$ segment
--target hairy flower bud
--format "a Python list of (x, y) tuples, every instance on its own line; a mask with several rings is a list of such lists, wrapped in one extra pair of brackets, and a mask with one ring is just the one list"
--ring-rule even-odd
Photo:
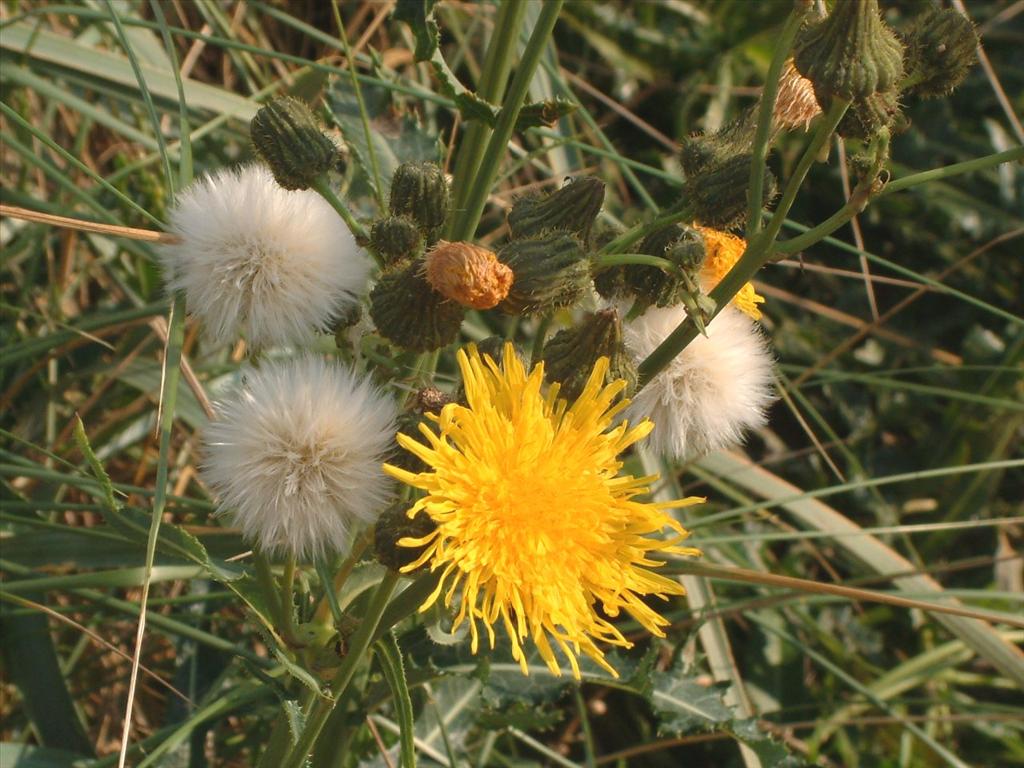
[(869, 140), (878, 134), (881, 130), (893, 128), (903, 124), (899, 101), (899, 94), (896, 90), (875, 93), (853, 102), (845, 114), (837, 127), (837, 133), (845, 139)]
[(615, 309), (607, 309), (585, 316), (579, 326), (559, 331), (544, 347), (542, 357), (545, 367), (545, 377), (548, 382), (560, 382), (559, 396), (573, 401), (580, 396), (598, 360), (602, 357), (609, 357), (609, 367), (606, 376), (606, 382), (622, 379), (627, 382), (626, 396), (631, 395), (636, 386), (637, 378), (635, 363), (624, 347), (622, 339), (622, 325)]
[(605, 194), (605, 184), (595, 177), (583, 176), (572, 179), (558, 190), (543, 196), (527, 196), (516, 201), (507, 218), (512, 238), (527, 238), (536, 236), (550, 230), (559, 230), (576, 234), (586, 240), (602, 206)]
[(548, 311), (576, 303), (582, 296), (589, 282), (589, 262), (578, 240), (565, 232), (551, 232), (539, 237), (512, 241), (502, 247), (497, 258), (512, 269), (514, 279), (508, 295), (498, 306), (504, 312), (510, 314), (528, 314)]
[(422, 234), (414, 221), (406, 216), (391, 215), (377, 221), (373, 225), (371, 231), (370, 246), (381, 256), (385, 267), (396, 266), (419, 256), (422, 252), (424, 239)]
[(388, 508), (379, 518), (374, 529), (374, 551), (379, 562), (392, 570), (397, 571), (418, 559), (423, 552), (425, 546), (399, 546), (398, 541), (409, 538), (418, 539), (428, 536), (436, 530), (437, 525), (429, 515), (419, 514), (410, 519), (407, 513), (408, 503), (400, 502)]
[(441, 348), (455, 340), (458, 336), (464, 314), (464, 308), (434, 290), (427, 281), (420, 262), (413, 262), (382, 275), (370, 295), (370, 315), (380, 334), (395, 345), (409, 351), (426, 352)]
[(250, 124), (250, 134), (257, 152), (270, 168), (279, 185), (288, 190), (308, 189), (316, 178), (331, 168), (338, 154), (337, 147), (322, 131), (311, 111), (305, 103), (287, 96), (277, 96), (257, 111)]
[(439, 293), (463, 306), (476, 309), (489, 309), (495, 306), (507, 296), (512, 285), (513, 275), (511, 268), (498, 261), (495, 253), (483, 247), (464, 242), (449, 242), (442, 240), (425, 256), (425, 273), (427, 281)]
[(449, 209), (449, 193), (447, 181), (441, 168), (434, 163), (424, 162), (420, 163), (408, 162), (399, 166), (393, 175), (390, 194), (390, 212), (395, 215), (403, 215), (412, 219), (423, 232), (429, 242), (435, 239), (446, 220)]
[(680, 165), (688, 178), (708, 170), (721, 165), (737, 155), (745, 154), (749, 155), (753, 142), (755, 127), (748, 119), (742, 118), (729, 123), (716, 132), (696, 134), (683, 139), (679, 154)]
[(933, 9), (924, 13), (915, 20), (902, 36), (906, 49), (906, 60), (910, 84), (908, 88), (909, 93), (926, 98), (946, 95), (962, 82), (971, 66), (975, 63), (978, 37), (973, 25), (965, 16), (952, 9)]
[(902, 47), (895, 34), (883, 21), (880, 15), (877, 0), (837, 0), (830, 15), (802, 30), (797, 40), (794, 60), (797, 70), (812, 82), (818, 102), (824, 107), (835, 97), (852, 100), (862, 99), (876, 92), (894, 90), (903, 75)]
[[(699, 223), (719, 229), (726, 229), (740, 226), (745, 222), (747, 214), (747, 190), (749, 185), (752, 154), (735, 155), (721, 164), (710, 168), (687, 179), (683, 189), (683, 199)], [(764, 173), (764, 179), (762, 204), (766, 204), (775, 196), (777, 188), (774, 176), (766, 166)]]
[(637, 252), (668, 259), (678, 270), (671, 273), (654, 266), (632, 264), (625, 267), (625, 283), (629, 290), (647, 306), (654, 305), (660, 307), (673, 306), (679, 303), (684, 295), (695, 290), (699, 272), (704, 260), (704, 244), (702, 235), (694, 228), (676, 224), (646, 236)]

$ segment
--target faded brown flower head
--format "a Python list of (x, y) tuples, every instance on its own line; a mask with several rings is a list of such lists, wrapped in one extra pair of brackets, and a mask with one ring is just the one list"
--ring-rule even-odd
[(797, 71), (791, 57), (786, 63), (780, 78), (773, 117), (773, 123), (776, 129), (791, 130), (802, 128), (806, 129), (811, 120), (822, 112), (815, 96), (812, 82)]
[(450, 242), (441, 240), (425, 257), (425, 273), (427, 281), (434, 290), (463, 306), (475, 309), (488, 309), (494, 307), (508, 295), (513, 281), (513, 269), (498, 261), (495, 253), (483, 247), (464, 242)]

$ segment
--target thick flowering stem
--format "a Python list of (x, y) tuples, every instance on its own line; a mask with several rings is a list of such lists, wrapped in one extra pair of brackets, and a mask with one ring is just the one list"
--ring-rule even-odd
[(542, 54), (547, 44), (564, 0), (548, 0), (542, 7), (537, 21), (517, 68), (515, 76), (504, 101), (495, 126), (475, 174), (468, 195), (464, 198), (465, 206), (458, 214), (452, 233), (452, 240), (472, 240), (488, 198), (489, 193), (513, 132), (518, 117)]
[[(366, 229), (354, 216), (340, 199), (331, 187), (326, 176), (322, 175), (313, 180), (311, 188), (321, 195), (342, 218), (348, 226), (354, 236), (363, 243), (369, 241), (370, 235)], [(374, 258), (378, 260), (378, 266), (384, 266), (380, 262), (378, 257), (374, 253)]]
[(367, 654), (376, 636), (377, 629), (399, 577), (396, 572), (389, 571), (378, 585), (371, 599), (361, 623), (351, 640), (348, 653), (343, 660), (331, 682), (329, 696), (320, 696), (314, 701), (301, 735), (281, 765), (282, 768), (302, 768), (333, 708), (346, 691), (353, 678), (356, 669)]
[[(709, 298), (716, 303), (715, 315), (719, 312), (772, 256), (775, 239), (803, 181), (822, 148), (828, 140), (849, 106), (849, 100), (835, 99), (829, 111), (818, 127), (787, 185), (779, 205), (767, 227), (754, 241), (750, 242), (742, 257), (709, 294)], [(695, 323), (688, 316), (638, 367), (638, 390), (666, 367), (697, 335), (699, 331)]]
[(678, 274), (680, 270), (678, 265), (668, 259), (641, 253), (616, 253), (614, 254), (599, 255), (593, 258), (591, 263), (594, 269), (598, 271), (621, 265), (640, 265), (656, 267), (666, 272)]
[(257, 550), (253, 553), (257, 579), (266, 602), (270, 618), (276, 626), (284, 626), (284, 616), (276, 583), (269, 561), (263, 553)]
[(768, 71), (760, 102), (756, 132), (753, 143), (750, 182), (748, 193), (748, 211), (746, 239), (751, 241), (761, 228), (761, 219), (765, 162), (772, 132), (773, 116), (781, 72), (798, 33), (808, 12), (813, 5), (809, 2), (801, 4), (795, 4), (789, 15), (778, 40)]
[(612, 254), (621, 253), (650, 234), (675, 223), (690, 223), (693, 218), (693, 212), (685, 205), (681, 207), (674, 207), (667, 210), (648, 222), (639, 224), (609, 242), (598, 251), (598, 258)]

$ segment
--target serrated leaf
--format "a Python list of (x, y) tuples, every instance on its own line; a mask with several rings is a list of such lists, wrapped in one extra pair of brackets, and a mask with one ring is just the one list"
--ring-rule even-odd
[(707, 685), (694, 678), (666, 672), (655, 684), (650, 699), (652, 705), (660, 720), (659, 732), (668, 734), (681, 735), (704, 730), (731, 721), (735, 715), (723, 700), (723, 689), (715, 685)]
[(416, 43), (414, 55), (416, 61), (426, 61), (430, 59), (438, 46), (439, 38), (439, 29), (433, 17), (433, 10), (437, 0), (398, 0), (392, 15), (393, 20), (406, 22), (410, 27), (414, 35)]
[(487, 731), (497, 731), (512, 727), (525, 731), (543, 731), (548, 730), (560, 722), (563, 718), (562, 712), (556, 709), (552, 710), (542, 706), (537, 706), (523, 701), (519, 701), (499, 708), (483, 707), (477, 715), (477, 726)]
[(396, 714), (400, 729), (400, 747), (401, 765), (405, 768), (416, 768), (416, 755), (414, 743), (414, 735), (415, 720), (400, 648), (393, 632), (389, 634), (376, 644), (379, 662), (392, 693)]
[(516, 125), (516, 130), (521, 131), (534, 127), (547, 126), (553, 126), (560, 119), (576, 110), (578, 105), (561, 98), (556, 98), (527, 104), (523, 106), (517, 118)]

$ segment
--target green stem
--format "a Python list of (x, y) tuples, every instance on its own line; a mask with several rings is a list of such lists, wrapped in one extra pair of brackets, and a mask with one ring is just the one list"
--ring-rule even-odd
[[(526, 5), (522, 0), (507, 0), (499, 5), (492, 38), (487, 50), (477, 92), (480, 98), (490, 103), (498, 103), (503, 97), (514, 58), (516, 45)], [(453, 187), (455, 194), (453, 205), (456, 215), (450, 222), (447, 239), (455, 239), (451, 233), (459, 226), (457, 222), (464, 214), (466, 200), (471, 180), (479, 167), (486, 142), (491, 134), (491, 127), (482, 121), (475, 121), (469, 125), (456, 157)]]
[(975, 159), (905, 176), (890, 182), (879, 195), (884, 196), (921, 184), (991, 167), (1007, 162), (1011, 162), (1024, 159), (1024, 146), (1021, 146)]
[(372, 596), (362, 621), (352, 638), (348, 652), (331, 681), (329, 697), (320, 696), (313, 703), (300, 737), (281, 764), (281, 768), (302, 768), (335, 704), (344, 694), (352, 680), (357, 667), (368, 654), (389, 599), (397, 583), (399, 576), (396, 572), (388, 571), (383, 578)]
[(531, 352), (530, 362), (531, 368), (537, 364), (541, 358), (547, 334), (553, 319), (553, 315), (549, 313), (542, 317), (533, 341)]
[[(803, 181), (821, 149), (829, 139), (849, 105), (848, 101), (837, 99), (817, 129), (787, 184), (781, 201), (766, 229), (750, 242), (745, 252), (734, 266), (708, 295), (716, 303), (715, 316), (724, 307), (768, 260), (771, 256), (775, 239)], [(663, 369), (695, 338), (699, 330), (688, 316), (665, 339), (638, 367), (638, 390), (644, 386)]]
[(280, 603), (284, 620), (283, 629), (284, 636), (289, 645), (295, 646), (297, 635), (295, 623), (294, 594), (294, 583), (296, 567), (295, 555), (290, 552), (287, 558), (281, 582), (280, 597)]
[(267, 604), (270, 617), (276, 626), (280, 627), (284, 626), (284, 617), (279, 597), (278, 589), (275, 581), (269, 561), (263, 553), (257, 550), (254, 553), (254, 563), (258, 582)]
[(372, 527), (356, 540), (350, 553), (342, 563), (331, 581), (325, 581), (325, 596), (318, 605), (315, 614), (315, 622), (326, 623), (328, 617), (333, 615), (336, 625), (342, 617), (336, 612), (337, 598), (356, 564), (373, 541), (373, 529)]
[(615, 253), (595, 256), (591, 262), (594, 271), (601, 271), (616, 266), (633, 264), (656, 267), (666, 272), (673, 273), (679, 273), (679, 266), (670, 260), (660, 257), (639, 253)]
[(489, 192), (496, 176), (535, 71), (552, 32), (564, 0), (548, 0), (543, 5), (501, 109), (495, 126), (473, 178), (473, 183), (465, 200), (464, 208), (456, 221), (452, 234), (452, 240), (468, 240), (473, 237), (487, 201)]
[[(314, 180), (311, 188), (320, 194), (342, 218), (357, 239), (364, 242), (369, 240), (369, 233), (363, 225), (357, 221), (354, 216), (336, 194), (330, 185), (326, 175), (321, 175)], [(373, 254), (379, 266), (383, 268), (383, 263), (377, 255)]]
[(640, 241), (645, 237), (667, 226), (681, 222), (689, 222), (693, 217), (689, 208), (684, 205), (683, 207), (675, 207), (664, 212), (648, 222), (639, 224), (612, 240), (599, 250), (597, 256), (599, 257), (620, 252)]
[(347, 68), (349, 72), (361, 119), (368, 153), (374, 180), (374, 190), (376, 199), (381, 209), (385, 207), (382, 179), (373, 140), (373, 136), (359, 81), (356, 75), (355, 68), (356, 62), (351, 50), (339, 8), (338, 0), (332, 0), (332, 6), (341, 41), (346, 58)]
[(796, 37), (811, 6), (794, 4), (776, 44), (772, 60), (768, 70), (766, 82), (761, 96), (756, 131), (752, 149), (752, 158), (748, 200), (748, 217), (746, 235), (748, 242), (759, 232), (762, 224), (763, 188), (765, 163), (770, 140), (775, 105), (781, 72)]

